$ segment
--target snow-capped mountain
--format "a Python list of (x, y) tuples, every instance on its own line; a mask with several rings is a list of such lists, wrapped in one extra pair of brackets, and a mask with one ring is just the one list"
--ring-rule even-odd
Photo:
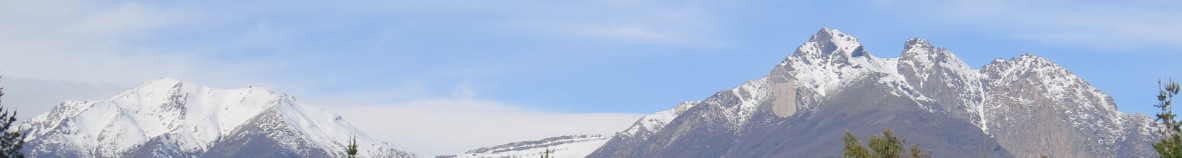
[(31, 119), (21, 126), (28, 135), (24, 149), (26, 155), (34, 157), (344, 157), (346, 145), (355, 137), (360, 147), (359, 155), (367, 157), (413, 157), (413, 155), (392, 144), (375, 140), (354, 128), (340, 116), (325, 112), (318, 108), (297, 103), (293, 97), (255, 86), (235, 89), (219, 89), (199, 86), (192, 83), (174, 79), (160, 79), (148, 82), (107, 99), (90, 101), (65, 101), (47, 112)]
[(767, 157), (781, 157), (786, 155), (833, 156), (840, 154), (840, 142), (843, 130), (865, 137), (889, 127), (912, 143), (919, 144), (939, 157), (1031, 157), (1041, 154), (1048, 154), (1054, 157), (1147, 157), (1154, 153), (1149, 144), (1158, 138), (1152, 120), (1142, 114), (1127, 114), (1119, 112), (1110, 97), (1066, 69), (1044, 58), (1028, 54), (1008, 60), (998, 59), (980, 69), (973, 69), (946, 49), (933, 46), (929, 41), (917, 38), (905, 42), (903, 51), (899, 58), (879, 58), (866, 51), (856, 38), (833, 29), (823, 28), (778, 65), (766, 76), (717, 93), (701, 101), (685, 102), (671, 109), (641, 118), (634, 125), (619, 133), (588, 157)]
[(548, 156), (561, 158), (574, 157), (585, 157), (608, 141), (609, 136), (601, 135), (568, 135), (537, 140), (517, 142), (494, 146), (475, 149), (460, 154), (436, 156), (440, 158), (512, 158), (539, 157), (545, 155), (548, 150)]

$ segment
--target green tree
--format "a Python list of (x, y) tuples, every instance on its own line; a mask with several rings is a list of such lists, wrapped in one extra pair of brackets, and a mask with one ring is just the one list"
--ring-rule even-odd
[(857, 137), (851, 134), (847, 131), (844, 137), (843, 136), (844, 146), (843, 154), (845, 158), (931, 158), (931, 152), (924, 152), (919, 145), (912, 145), (910, 150), (906, 150), (903, 144), (905, 144), (906, 140), (894, 135), (893, 131), (885, 128), (881, 136), (870, 136), (867, 140), (867, 144), (869, 144), (869, 148), (864, 147), (859, 141)]
[(931, 152), (924, 152), (918, 144), (915, 144), (911, 146), (910, 153), (911, 154), (910, 157), (913, 158), (931, 158)]
[(346, 149), (347, 157), (350, 158), (357, 158), (358, 146), (356, 142), (356, 137), (354, 136), (349, 144)]
[(857, 137), (853, 135), (847, 131), (843, 137), (844, 143), (844, 148), (843, 153), (846, 158), (866, 158), (871, 157), (869, 150), (862, 146)]
[(1157, 119), (1165, 128), (1162, 130), (1164, 138), (1157, 143), (1153, 144), (1154, 149), (1158, 152), (1160, 157), (1165, 158), (1182, 158), (1182, 136), (1180, 136), (1180, 132), (1182, 132), (1182, 122), (1175, 119), (1175, 115), (1172, 111), (1172, 105), (1173, 97), (1179, 93), (1180, 88), (1178, 83), (1171, 79), (1167, 81), (1160, 81), (1159, 79), (1160, 90), (1157, 98), (1159, 102), (1153, 106), (1160, 108), (1162, 111), (1156, 115)]
[[(5, 109), (1, 103), (0, 105), (0, 134), (0, 154), (0, 158), (23, 158), (24, 156), (21, 150), (24, 143), (24, 135), (18, 130), (14, 130), (12, 125), (16, 120), (16, 111), (12, 110), (12, 111)], [(3, 88), (0, 88), (0, 96), (4, 96)]]

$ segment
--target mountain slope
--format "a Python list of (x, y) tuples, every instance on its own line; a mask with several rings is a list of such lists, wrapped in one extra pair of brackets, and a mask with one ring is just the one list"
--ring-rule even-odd
[(1041, 154), (1069, 157), (1109, 157), (1118, 156), (1145, 157), (1154, 152), (1146, 145), (1157, 137), (1152, 131), (1156, 128), (1146, 116), (1120, 113), (1108, 96), (1060, 66), (1043, 58), (1027, 54), (1012, 60), (998, 60), (980, 69), (972, 69), (946, 49), (932, 46), (930, 42), (917, 38), (906, 41), (900, 58), (879, 58), (866, 51), (855, 37), (824, 27), (763, 78), (746, 82), (736, 88), (719, 92), (699, 102), (686, 102), (673, 109), (645, 117), (623, 132), (619, 133), (589, 157), (615, 157), (622, 154), (631, 157), (778, 157), (787, 155), (836, 156), (840, 153), (841, 132), (846, 131), (862, 136), (879, 132), (885, 128), (893, 129), (912, 143), (919, 144), (934, 152), (936, 157), (1029, 157)]
[[(161, 79), (146, 83), (103, 100), (89, 101), (68, 101), (56, 106), (50, 111), (35, 117), (21, 126), (29, 136), (24, 150), (29, 156), (38, 157), (194, 157), (198, 156), (215, 157), (341, 157), (346, 144), (355, 135), (361, 147), (360, 155), (375, 157), (409, 157), (414, 156), (388, 143), (373, 140), (356, 130), (339, 116), (311, 107), (296, 103), (292, 97), (257, 87), (233, 89), (218, 89), (200, 86), (174, 79)], [(264, 152), (271, 155), (250, 155)]]

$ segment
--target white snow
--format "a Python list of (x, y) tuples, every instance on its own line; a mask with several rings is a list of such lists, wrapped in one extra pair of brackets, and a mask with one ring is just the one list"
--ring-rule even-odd
[[(1050, 105), (1021, 104), (1018, 106), (1052, 106), (1056, 109), (1063, 109), (1072, 127), (1097, 130), (1101, 136), (1099, 142), (1106, 144), (1113, 144), (1117, 140), (1122, 138), (1123, 132), (1127, 127), (1123, 113), (1117, 111), (1115, 103), (1110, 101), (1111, 97), (1092, 86), (1065, 68), (1047, 59), (1029, 54), (1023, 54), (1022, 56), (1008, 60), (997, 60), (983, 68), (994, 73), (990, 76), (999, 77), (988, 84), (999, 85), (1006, 85), (1016, 82), (1034, 82), (1038, 87), (1036, 92), (1047, 99), (1054, 102)], [(1022, 96), (1013, 98), (1020, 103), (1030, 103), (1039, 98), (1029, 98)], [(1000, 111), (1008, 111), (1008, 106), (990, 105), (996, 108), (1004, 108)]]
[[(871, 75), (882, 75), (878, 82), (894, 86), (899, 91), (891, 93), (898, 95), (906, 95), (916, 100), (917, 105), (930, 111), (931, 107), (925, 107), (917, 101), (925, 101), (930, 99), (917, 92), (908, 84), (898, 70), (898, 60), (878, 58), (863, 50), (857, 38), (843, 33), (835, 29), (823, 28), (807, 42), (798, 47), (795, 53), (787, 58), (777, 67), (784, 67), (790, 78), (796, 80), (800, 87), (810, 89), (818, 95), (812, 98), (825, 97), (830, 91), (838, 89), (848, 82)], [(759, 104), (774, 96), (770, 91), (771, 87), (770, 79), (766, 76), (757, 80), (748, 81), (732, 89), (721, 92), (735, 97), (739, 102), (735, 105), (723, 105), (728, 103), (706, 101), (700, 102), (685, 102), (672, 109), (655, 113), (640, 119), (632, 126), (616, 135), (632, 138), (647, 139), (647, 135), (659, 130), (686, 110), (698, 104), (717, 106), (724, 110), (725, 116), (735, 128), (740, 128), (758, 108)]]
[(168, 135), (176, 140), (183, 152), (204, 151), (213, 143), (250, 119), (269, 109), (278, 110), (284, 118), (306, 136), (306, 140), (326, 149), (344, 148), (344, 144), (353, 136), (357, 135), (359, 144), (368, 144), (377, 148), (395, 148), (390, 145), (372, 139), (355, 129), (336, 115), (325, 112), (316, 108), (294, 103), (293, 98), (284, 94), (272, 92), (260, 87), (254, 87), (231, 89), (220, 89), (198, 86), (191, 83), (175, 79), (158, 79), (120, 93), (108, 99), (82, 102), (66, 101), (49, 112), (34, 117), (21, 126), (32, 131), (26, 141), (40, 139), (60, 139), (57, 137), (50, 137), (53, 131), (64, 132), (59, 141), (65, 141), (93, 154), (115, 157), (120, 153), (154, 138)]
[(488, 147), (459, 154), (453, 155), (459, 158), (517, 158), (540, 157), (548, 150), (551, 157), (564, 158), (568, 158), (585, 157), (593, 152), (606, 143), (611, 137), (600, 135), (574, 135), (561, 137), (570, 137), (566, 139), (550, 140), (529, 141), (513, 143), (492, 147)]
[[(838, 88), (848, 82), (872, 74), (882, 74), (886, 76), (878, 80), (883, 83), (890, 82), (901, 82), (905, 81), (897, 68), (897, 59), (886, 59), (876, 57), (863, 49), (857, 38), (840, 32), (834, 29), (824, 28), (809, 41), (797, 48), (796, 52), (778, 66), (787, 68), (792, 77), (798, 80), (803, 87), (811, 88), (821, 96), (827, 96), (829, 92)], [(826, 37), (839, 37), (837, 38), (824, 38)], [(837, 48), (828, 48), (832, 46)], [(862, 54), (857, 56), (854, 54)]]
[(652, 132), (655, 132), (663, 127), (682, 113), (702, 102), (696, 101), (687, 101), (689, 102), (684, 102), (673, 108), (642, 117), (633, 125), (618, 134), (630, 137), (645, 137)]
[[(986, 101), (1007, 98), (1012, 99), (1022, 106), (1031, 106), (1036, 101), (1024, 96), (993, 96), (986, 94), (990, 85), (1007, 85), (1020, 80), (1031, 80), (1040, 82), (1039, 93), (1061, 103), (1059, 109), (1077, 109), (1089, 112), (1071, 112), (1067, 116), (1075, 127), (1101, 128), (1108, 138), (1117, 138), (1124, 127), (1124, 118), (1115, 108), (1108, 95), (1089, 85), (1066, 69), (1043, 58), (1028, 54), (1012, 60), (996, 59), (982, 69), (973, 69), (946, 49), (932, 46), (927, 40), (916, 38), (907, 41), (905, 50), (900, 58), (879, 58), (865, 51), (856, 38), (833, 29), (823, 28), (807, 42), (798, 47), (795, 52), (777, 66), (785, 71), (783, 76), (774, 76), (793, 82), (803, 89), (811, 90), (815, 96), (797, 96), (801, 98), (820, 98), (842, 88), (850, 82), (873, 76), (878, 83), (896, 88), (889, 94), (911, 98), (921, 109), (936, 112), (933, 108), (920, 102), (932, 102), (936, 101), (919, 92), (920, 87), (937, 85), (921, 85), (935, 78), (946, 82), (942, 86), (956, 88), (964, 93), (954, 94), (967, 114), (973, 115), (969, 119), (988, 135), (991, 124), (1000, 124), (990, 120), (1009, 119), (996, 113), (1000, 111), (1008, 111), (1010, 106), (986, 105)], [(727, 119), (738, 128), (755, 112), (757, 106), (771, 96), (769, 76), (746, 82), (732, 89), (721, 92), (734, 96), (738, 103), (724, 103), (719, 100), (696, 102), (688, 105), (716, 106), (723, 110)], [(683, 111), (687, 104), (683, 103), (676, 108), (644, 117), (619, 135), (631, 138), (647, 139), (644, 134), (659, 130)], [(907, 81), (900, 67), (914, 68), (917, 81)], [(1022, 74), (1027, 72), (1035, 73), (1032, 78)], [(1105, 139), (1109, 142), (1116, 139)]]
[[(965, 92), (957, 94), (960, 104), (967, 107), (967, 113), (976, 115), (976, 118), (971, 118), (974, 124), (980, 127), (985, 133), (989, 133), (988, 126), (988, 119), (981, 119), (986, 117), (985, 109), (982, 102), (985, 97), (982, 81), (986, 77), (977, 70), (973, 69), (946, 49), (934, 47), (929, 41), (919, 38), (914, 38), (907, 41), (901, 59), (900, 67), (906, 66), (918, 72), (912, 73), (919, 80), (912, 85), (917, 87), (932, 86), (944, 86), (958, 89)], [(944, 85), (923, 85), (933, 79), (939, 79), (945, 81)]]

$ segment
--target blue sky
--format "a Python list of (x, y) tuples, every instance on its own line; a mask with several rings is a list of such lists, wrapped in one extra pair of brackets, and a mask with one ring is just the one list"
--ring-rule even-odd
[[(81, 100), (99, 99), (143, 82), (163, 77), (179, 78), (206, 85), (225, 88), (259, 85), (296, 96), (303, 101), (330, 107), (393, 108), (427, 102), (418, 106), (466, 107), (473, 103), (533, 113), (558, 114), (605, 114), (622, 121), (602, 125), (606, 127), (628, 125), (635, 116), (669, 108), (682, 101), (700, 100), (718, 91), (761, 77), (821, 27), (831, 27), (858, 37), (870, 52), (880, 57), (897, 57), (905, 40), (919, 36), (955, 53), (976, 69), (995, 58), (1011, 58), (1027, 52), (1046, 57), (1066, 67), (1115, 98), (1122, 112), (1152, 113), (1157, 79), (1182, 75), (1182, 29), (1182, 1), (1164, 0), (1106, 1), (936, 0), (906, 1), (884, 0), (800, 2), (770, 1), (647, 1), (617, 0), (572, 2), (536, 1), (480, 1), (442, 0), (365, 2), (215, 1), (189, 2), (122, 1), (0, 1), (0, 57), (0, 73), (5, 74), (6, 104), (39, 113), (62, 99)], [(463, 151), (442, 147), (456, 144), (404, 145), (430, 154)], [(472, 148), (501, 140), (462, 144)], [(414, 142), (408, 138), (387, 136), (394, 141)], [(354, 121), (361, 126), (382, 124)], [(399, 131), (382, 127), (379, 131)]]

